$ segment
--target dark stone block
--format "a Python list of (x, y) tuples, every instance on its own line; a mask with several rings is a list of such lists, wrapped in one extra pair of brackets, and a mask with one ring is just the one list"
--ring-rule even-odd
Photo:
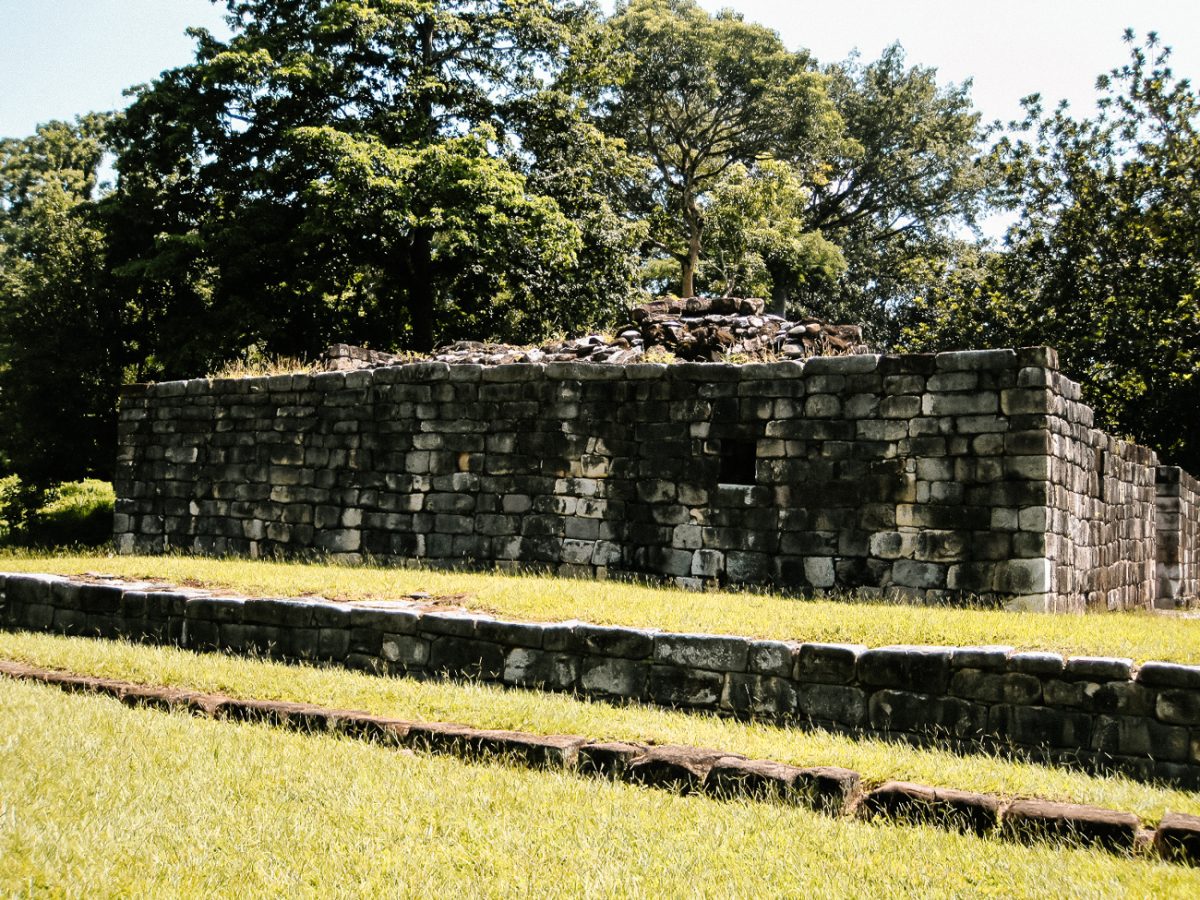
[(1195, 866), (1200, 864), (1200, 816), (1171, 812), (1166, 812), (1154, 833), (1153, 846), (1162, 857), (1174, 862), (1180, 862)]
[(901, 822), (927, 824), (983, 835), (992, 831), (999, 825), (1000, 799), (994, 795), (942, 788), (904, 782), (890, 781), (865, 795), (859, 808), (868, 816), (880, 816)]
[(650, 669), (648, 698), (653, 702), (664, 706), (715, 709), (722, 694), (724, 679), (720, 673), (696, 669), (688, 669), (664, 665), (652, 665)]
[(579, 676), (580, 658), (570, 654), (548, 652), (531, 648), (517, 647), (507, 651), (502, 679), (506, 684), (557, 691), (568, 691), (575, 688)]
[(322, 659), (338, 661), (343, 660), (349, 651), (350, 641), (350, 632), (344, 628), (323, 628), (318, 629), (318, 643), (317, 656)]
[(1016, 800), (1003, 812), (1002, 833), (1007, 837), (1025, 841), (1041, 839), (1101, 846), (1114, 850), (1129, 851), (1134, 847), (1141, 824), (1136, 815), (1096, 807), (1036, 800)]
[(403, 609), (381, 609), (359, 606), (353, 606), (350, 611), (350, 627), (357, 629), (367, 629), (396, 634), (415, 634), (421, 614), (415, 610)]
[(891, 690), (880, 690), (871, 695), (868, 706), (870, 727), (878, 730), (967, 737), (977, 737), (987, 730), (987, 707), (954, 697), (941, 697)]
[(797, 686), (793, 680), (767, 675), (729, 673), (725, 678), (721, 701), (721, 708), (741, 716), (751, 716), (776, 720), (795, 716), (797, 708)]
[(1087, 714), (1043, 707), (1016, 707), (1004, 704), (991, 707), (988, 727), (990, 732), (1015, 743), (1031, 747), (1056, 748), (1083, 748), (1089, 746), (1091, 735), (1092, 717)]
[(432, 640), (429, 666), (430, 670), (456, 677), (486, 680), (498, 680), (504, 671), (504, 649), (498, 645), (459, 637), (443, 636)]
[(1141, 684), (1153, 687), (1172, 687), (1194, 689), (1200, 689), (1200, 666), (1190, 666), (1171, 663), (1157, 662), (1147, 662), (1142, 665), (1138, 671), (1136, 680)]
[(545, 626), (539, 623), (514, 622), (485, 619), (481, 618), (475, 622), (475, 638), (512, 647), (541, 648)]
[(630, 659), (648, 659), (653, 652), (655, 632), (637, 629), (580, 624), (550, 626), (545, 629), (542, 648), (549, 651), (579, 653), (600, 656), (620, 657)]
[(588, 656), (582, 662), (579, 684), (584, 694), (631, 699), (642, 699), (647, 695), (650, 664), (646, 662), (621, 658)]
[(751, 642), (748, 665), (749, 671), (756, 673), (783, 678), (792, 678), (799, 653), (799, 645), (793, 642), (763, 640)]
[(598, 743), (587, 743), (578, 749), (578, 769), (581, 773), (619, 779), (624, 778), (627, 770), (634, 760), (646, 752), (647, 748), (643, 745), (618, 742), (602, 742)]
[(866, 650), (858, 661), (858, 679), (868, 685), (933, 694), (944, 694), (948, 686), (952, 648), (914, 646), (896, 646)]
[(684, 746), (665, 745), (650, 747), (630, 764), (625, 773), (625, 780), (635, 784), (668, 789), (684, 794), (700, 792), (709, 772), (718, 761), (730, 756), (722, 751)]
[(820, 722), (830, 722), (849, 727), (856, 728), (865, 724), (867, 716), (867, 698), (864, 691), (856, 687), (816, 683), (799, 685), (797, 689), (797, 709), (799, 714)]
[(797, 681), (836, 684), (844, 684), (852, 682), (856, 676), (858, 661), (866, 649), (863, 645), (806, 643), (799, 647), (795, 676)]
[(751, 641), (747, 638), (715, 635), (671, 634), (659, 634), (654, 639), (654, 662), (690, 669), (700, 669), (718, 672), (744, 672), (747, 667)]

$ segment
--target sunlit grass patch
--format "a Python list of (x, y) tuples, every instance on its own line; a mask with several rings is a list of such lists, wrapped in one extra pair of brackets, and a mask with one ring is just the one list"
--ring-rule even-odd
[(1005, 644), (1072, 655), (1103, 655), (1200, 663), (1200, 620), (1168, 617), (1147, 612), (1099, 613), (1075, 616), (828, 600), (808, 600), (769, 593), (695, 592), (628, 582), (566, 579), (540, 575), (513, 575), (312, 563), (216, 559), (186, 556), (44, 555), (11, 552), (0, 554), (0, 570), (80, 573), (89, 571), (224, 587), (254, 595), (287, 596), (320, 595), (335, 599), (392, 598), (417, 591), (456, 596), (468, 608), (526, 620), (584, 620), (598, 623), (660, 628), (669, 631), (729, 633), (767, 638), (860, 643), (872, 646), (905, 643), (952, 645)]
[(896, 778), (961, 789), (1089, 803), (1137, 813), (1147, 822), (1156, 822), (1167, 809), (1200, 815), (1200, 794), (1137, 782), (1122, 776), (1093, 776), (1081, 772), (981, 754), (960, 754), (947, 749), (921, 749), (888, 742), (635, 705), (617, 707), (571, 696), (502, 688), (492, 685), (376, 677), (335, 668), (320, 668), (100, 640), (19, 633), (0, 633), (0, 657), (85, 674), (224, 693), (237, 697), (301, 701), (421, 721), (455, 722), (479, 727), (582, 735), (590, 738), (688, 744), (800, 765), (836, 765), (858, 770), (869, 785)]
[(523, 771), (500, 764), (468, 764), (449, 757), (410, 757), (376, 745), (124, 707), (108, 698), (63, 694), (52, 687), (0, 681), (0, 858), (0, 893), (111, 896), (408, 896), (616, 895), (727, 896), (797, 895), (812, 896), (1032, 896), (1193, 895), (1200, 886), (1200, 873), (1149, 859), (1043, 845), (1025, 846), (938, 831), (829, 818), (798, 807), (686, 797), (560, 773)]

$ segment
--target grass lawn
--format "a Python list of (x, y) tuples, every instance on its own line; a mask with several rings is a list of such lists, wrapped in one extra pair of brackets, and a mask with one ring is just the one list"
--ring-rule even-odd
[(727, 633), (779, 639), (859, 643), (871, 646), (910, 643), (960, 645), (1005, 644), (1072, 655), (1104, 655), (1200, 664), (1200, 621), (1145, 613), (1101, 613), (1073, 616), (791, 598), (776, 594), (719, 592), (699, 593), (627, 582), (562, 579), (550, 576), (453, 572), (361, 566), (203, 558), (178, 555), (151, 557), (103, 555), (42, 555), (11, 551), (0, 553), (0, 570), (71, 574), (92, 571), (116, 575), (229, 588), (252, 595), (285, 596), (319, 595), (335, 599), (390, 598), (421, 590), (436, 595), (462, 595), (463, 606), (509, 618), (558, 621), (576, 619), (599, 623), (661, 628), (669, 631)]
[(377, 677), (334, 668), (320, 668), (116, 642), (25, 633), (0, 633), (0, 657), (85, 674), (224, 693), (240, 697), (303, 701), (414, 720), (456, 722), (474, 726), (710, 747), (800, 765), (839, 765), (858, 770), (870, 784), (895, 779), (1016, 796), (1036, 796), (1087, 803), (1135, 812), (1152, 824), (1168, 809), (1200, 815), (1200, 794), (1139, 783), (1120, 776), (1099, 777), (1052, 767), (980, 755), (966, 755), (818, 732), (810, 732), (635, 705), (616, 707), (569, 696), (481, 685)]
[(376, 745), (123, 707), (114, 699), (64, 694), (54, 687), (0, 682), (0, 895), (126, 896), (510, 896), (514, 895), (881, 896), (1194, 896), (1200, 889), (1200, 872), (1147, 859), (1044, 845), (1026, 846), (915, 827), (860, 823), (778, 805), (714, 801), (552, 773), (402, 754)]

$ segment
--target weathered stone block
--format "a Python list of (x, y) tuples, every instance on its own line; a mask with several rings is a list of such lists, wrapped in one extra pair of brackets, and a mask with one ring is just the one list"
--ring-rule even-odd
[(858, 659), (858, 678), (863, 684), (934, 694), (945, 694), (949, 682), (952, 648), (900, 645), (866, 650)]
[(721, 672), (744, 672), (747, 667), (751, 641), (741, 637), (715, 635), (663, 633), (654, 638), (654, 658), (656, 662), (682, 667), (703, 669)]
[(796, 681), (836, 684), (845, 684), (854, 681), (856, 677), (858, 660), (867, 649), (864, 645), (805, 643), (798, 650), (795, 674)]
[(690, 707), (712, 709), (717, 707), (724, 684), (724, 678), (721, 673), (694, 669), (685, 669), (670, 665), (654, 665), (650, 667), (648, 697), (652, 702), (669, 707)]
[(799, 685), (797, 689), (797, 708), (798, 714), (820, 722), (830, 722), (848, 727), (857, 728), (866, 724), (867, 712), (867, 696), (861, 688), (831, 684), (811, 683)]
[(505, 683), (523, 687), (533, 687), (557, 691), (573, 690), (579, 676), (580, 658), (564, 653), (553, 653), (522, 647), (517, 647), (509, 651), (505, 659), (503, 678)]
[(498, 680), (504, 671), (504, 648), (495, 644), (453, 636), (442, 636), (434, 639), (431, 643), (429, 670), (457, 677), (485, 680)]
[(585, 693), (617, 698), (638, 699), (645, 697), (647, 693), (650, 664), (642, 661), (620, 658), (588, 656), (582, 662), (579, 682), (581, 688)]

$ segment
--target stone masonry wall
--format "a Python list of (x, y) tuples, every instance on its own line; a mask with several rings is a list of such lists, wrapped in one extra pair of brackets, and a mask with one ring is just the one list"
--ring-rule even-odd
[(116, 533), (121, 552), (168, 550), (257, 555), (321, 551), (352, 560), (544, 568), (566, 575), (651, 574), (696, 587), (720, 583), (770, 584), (796, 590), (847, 590), (920, 602), (958, 602), (968, 597), (1030, 609), (1149, 606), (1154, 595), (1154, 454), (1113, 441), (1093, 429), (1075, 385), (1059, 375), (1053, 350), (1033, 348), (929, 355), (828, 357), (766, 364), (414, 364), (356, 372), (161, 383), (127, 388), (121, 402)]
[(412, 604), (242, 598), (142, 584), (82, 583), (55, 576), (0, 573), (0, 626), (174, 644), (193, 649), (262, 653), (275, 658), (319, 661), (367, 671), (422, 677), (449, 675), (625, 702), (636, 701), (886, 737), (917, 743), (939, 741), (962, 749), (998, 751), (1101, 771), (1117, 770), (1142, 779), (1162, 779), (1191, 788), (1200, 787), (1200, 667), (1150, 662), (1135, 668), (1129, 659), (1075, 657), (1001, 647), (864, 646), (773, 641), (723, 635), (682, 634), (575, 623), (509, 622), (461, 613), (424, 611)]
[(1165, 608), (1183, 606), (1200, 595), (1200, 481), (1176, 466), (1160, 466), (1157, 471), (1157, 556), (1158, 590), (1156, 605)]

